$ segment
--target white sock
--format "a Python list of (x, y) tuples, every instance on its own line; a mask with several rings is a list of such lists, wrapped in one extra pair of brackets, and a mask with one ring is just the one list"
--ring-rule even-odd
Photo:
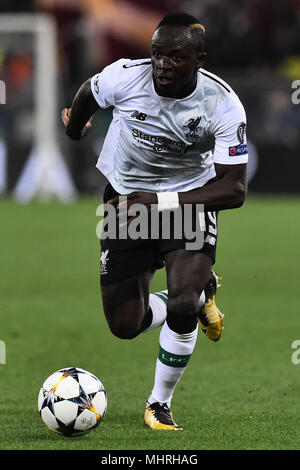
[[(168, 290), (163, 290), (165, 291), (160, 291), (153, 294), (151, 293), (149, 297), (149, 305), (152, 311), (153, 317), (151, 325), (142, 332), (145, 333), (157, 328), (163, 324), (166, 318), (167, 312)], [(205, 303), (206, 299), (204, 289), (200, 296), (199, 300), (199, 304), (200, 310)]]
[(142, 332), (144, 333), (150, 331), (162, 325), (166, 318), (167, 312), (167, 306), (168, 294), (166, 289), (165, 291), (161, 291), (153, 294), (151, 293), (149, 297), (149, 305), (152, 311), (153, 317), (151, 325)]
[(175, 388), (181, 377), (185, 369), (196, 344), (198, 329), (198, 323), (195, 330), (190, 333), (184, 334), (179, 334), (170, 329), (166, 321), (161, 329), (160, 338), (160, 345), (159, 356), (156, 363), (154, 386), (151, 394), (146, 404), (150, 404), (155, 402), (166, 403), (170, 406), (172, 398)]

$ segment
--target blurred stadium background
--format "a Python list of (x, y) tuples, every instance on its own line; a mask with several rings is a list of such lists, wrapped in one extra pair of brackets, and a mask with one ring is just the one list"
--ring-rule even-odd
[[(299, 180), (300, 106), (292, 103), (292, 82), (300, 78), (300, 0), (202, 0), (197, 2), (190, 0), (32, 0), (22, 1), (2, 0), (0, 7), (0, 77), (6, 88), (5, 102), (0, 107), (0, 194), (26, 200), (35, 196), (33, 180), (33, 165), (29, 165), (29, 157), (34, 150), (38, 119), (54, 123), (50, 139), (55, 142), (55, 149), (49, 147), (44, 161), (54, 162), (53, 153), (60, 153), (58, 161), (51, 166), (61, 185), (60, 196), (66, 199), (83, 194), (101, 194), (106, 181), (94, 167), (110, 120), (110, 109), (95, 116), (93, 129), (89, 136), (81, 142), (73, 142), (66, 138), (60, 119), (60, 109), (70, 105), (75, 93), (83, 81), (113, 61), (123, 57), (135, 58), (148, 57), (153, 29), (166, 12), (182, 10), (195, 15), (206, 25), (208, 58), (206, 68), (220, 76), (232, 86), (240, 97), (247, 111), (250, 153), (249, 174), (249, 193), (299, 193)], [(36, 34), (21, 30), (8, 33), (6, 14), (12, 14), (25, 24), (28, 17), (18, 15), (34, 15), (34, 25), (42, 23), (41, 14), (47, 16), (49, 23), (40, 37), (51, 36), (55, 43), (53, 55), (46, 45), (43, 56), (45, 63), (41, 64), (42, 75), (38, 74)], [(37, 81), (42, 82), (43, 107), (37, 113)], [(50, 90), (47, 81), (51, 72), (55, 81)], [(66, 165), (66, 171), (62, 166), (61, 159)]]

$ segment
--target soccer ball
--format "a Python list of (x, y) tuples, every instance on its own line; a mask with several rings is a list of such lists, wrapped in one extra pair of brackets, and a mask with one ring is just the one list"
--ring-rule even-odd
[(51, 375), (46, 379), (41, 388), (38, 397), (38, 409), (41, 417), (45, 424), (52, 430), (58, 433), (69, 437), (82, 435), (96, 428), (100, 423), (105, 415), (107, 407), (107, 396), (105, 388), (99, 379), (91, 373), (83, 369), (76, 367), (68, 367), (70, 368), (61, 369)]

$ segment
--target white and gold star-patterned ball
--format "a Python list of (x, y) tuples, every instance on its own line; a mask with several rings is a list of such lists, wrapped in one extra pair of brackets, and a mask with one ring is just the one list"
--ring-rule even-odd
[(48, 428), (58, 433), (69, 437), (82, 435), (91, 431), (97, 427), (104, 418), (107, 408), (107, 393), (101, 381), (93, 374), (83, 369), (76, 367), (70, 367), (56, 371), (44, 381), (38, 396), (38, 409), (41, 417)]

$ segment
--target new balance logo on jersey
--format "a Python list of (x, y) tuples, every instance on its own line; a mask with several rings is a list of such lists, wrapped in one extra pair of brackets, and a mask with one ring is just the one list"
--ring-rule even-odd
[(207, 235), (204, 241), (204, 243), (207, 243), (213, 246), (216, 244), (216, 238), (210, 235)]
[(132, 119), (133, 118), (141, 121), (145, 121), (146, 117), (147, 119), (147, 114), (140, 112), (136, 110), (131, 114)]

